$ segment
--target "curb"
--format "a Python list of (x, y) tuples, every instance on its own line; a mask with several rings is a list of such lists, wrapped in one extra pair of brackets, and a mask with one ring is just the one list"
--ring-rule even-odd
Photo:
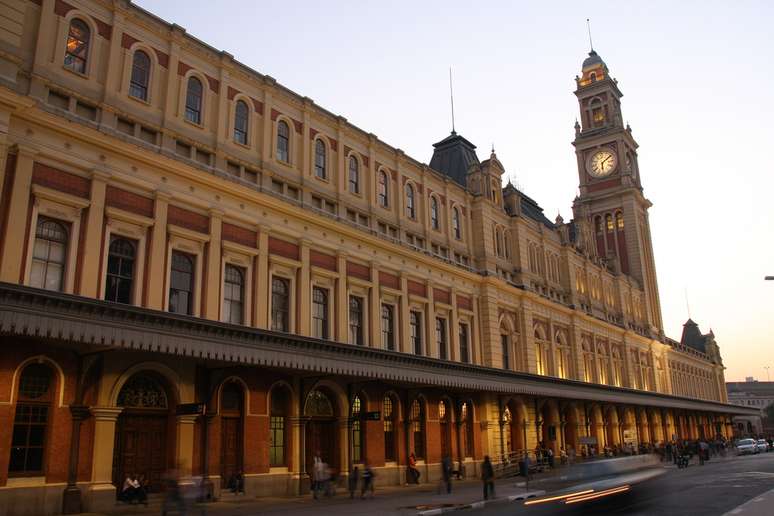
[(511, 495), (506, 497), (498, 498), (491, 500), (486, 500), (444, 508), (432, 509), (418, 512), (416, 516), (434, 516), (450, 512), (457, 511), (475, 509), (481, 509), (485, 507), (515, 502), (544, 495), (546, 491), (540, 490), (535, 490), (515, 495)]

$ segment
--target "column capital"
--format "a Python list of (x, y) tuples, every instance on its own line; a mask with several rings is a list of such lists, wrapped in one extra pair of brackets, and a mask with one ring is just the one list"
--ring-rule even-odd
[(158, 201), (169, 202), (172, 198), (172, 197), (171, 193), (165, 190), (157, 190), (154, 195), (154, 198)]
[(177, 415), (176, 418), (178, 424), (194, 424), (199, 416), (194, 414), (195, 415)]
[(116, 421), (118, 417), (123, 410), (123, 407), (114, 407), (96, 406), (92, 406), (89, 410), (94, 417), (96, 421)]
[(111, 178), (111, 173), (107, 170), (101, 164), (90, 170), (91, 175), (91, 179), (94, 181), (106, 182)]
[(208, 212), (211, 218), (215, 218), (222, 219), (225, 214), (225, 213), (222, 209), (213, 206), (209, 208)]
[(34, 146), (28, 145), (29, 144), (15, 143), (14, 147), (18, 155), (30, 158), (34, 158), (39, 152), (38, 148)]

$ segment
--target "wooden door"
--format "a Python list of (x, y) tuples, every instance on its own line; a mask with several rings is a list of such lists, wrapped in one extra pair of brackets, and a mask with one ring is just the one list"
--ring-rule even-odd
[(166, 447), (167, 419), (166, 415), (122, 415), (119, 419), (119, 424), (116, 455), (118, 465), (117, 470), (117, 477), (113, 481), (120, 490), (127, 475), (131, 474), (142, 475), (148, 480), (150, 492), (159, 491), (166, 464)]
[(306, 428), (306, 441), (305, 446), (307, 474), (311, 475), (313, 463), (315, 455), (319, 452), (322, 461), (326, 463), (334, 469), (338, 469), (338, 462), (336, 441), (336, 428), (335, 421), (325, 420), (312, 420), (307, 423)]
[(236, 473), (242, 470), (241, 460), (242, 456), (241, 418), (237, 417), (222, 417), (221, 422), (221, 474), (222, 486), (227, 487), (229, 479)]

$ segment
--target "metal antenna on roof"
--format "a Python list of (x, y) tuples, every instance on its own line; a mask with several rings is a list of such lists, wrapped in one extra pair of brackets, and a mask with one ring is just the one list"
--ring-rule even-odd
[(451, 104), (451, 108), (452, 130), (452, 134), (456, 134), (455, 128), (454, 109), (453, 95), (452, 76), (452, 69), (450, 66), (449, 71), (450, 96)]
[(691, 319), (691, 313), (688, 295), (688, 291), (686, 286), (685, 288), (685, 297), (687, 310), (688, 314), (688, 318)]
[(590, 21), (588, 17), (587, 19), (587, 25), (589, 40), (590, 45), (590, 49), (592, 52), (594, 51), (593, 46), (591, 31), (590, 26)]

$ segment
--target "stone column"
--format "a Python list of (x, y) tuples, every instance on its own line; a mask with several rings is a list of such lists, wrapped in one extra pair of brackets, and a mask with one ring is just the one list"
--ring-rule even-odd
[(259, 328), (266, 329), (270, 329), (269, 315), (268, 310), (271, 293), (269, 282), (269, 256), (268, 249), (269, 227), (264, 225), (259, 226), (258, 243), (258, 254), (256, 260), (257, 263), (254, 278), (256, 288), (253, 302), (254, 308), (254, 324)]
[(335, 333), (337, 342), (349, 342), (348, 327), (349, 301), (347, 279), (347, 272), (346, 268), (347, 260), (347, 254), (341, 250), (337, 254), (337, 265), (338, 277), (336, 283), (336, 302), (334, 305), (334, 311), (336, 324)]
[(209, 213), (210, 229), (209, 227), (210, 241), (206, 244), (207, 250), (206, 269), (204, 275), (204, 284), (201, 290), (204, 292), (203, 315), (204, 318), (217, 321), (220, 317), (221, 281), (221, 258), (222, 250), (221, 245), (223, 212), (219, 210), (211, 209)]
[(14, 217), (16, 223), (8, 222), (0, 251), (0, 281), (12, 283), (19, 283), (24, 280), (21, 276), (24, 269), (22, 262), (23, 252), (26, 247), (25, 237), (28, 221), (28, 216), (31, 191), (32, 173), (36, 151), (24, 146), (17, 146), (16, 164), (13, 182), (10, 186), (8, 213), (9, 218)]
[(167, 244), (167, 213), (170, 196), (167, 192), (158, 191), (155, 196), (154, 209), (154, 223), (151, 233), (148, 266), (145, 282), (145, 292), (146, 306), (151, 309), (164, 310), (166, 297), (165, 286), (165, 275)]
[(311, 242), (307, 240), (302, 240), (300, 244), (300, 254), (301, 266), (298, 273), (298, 293), (296, 305), (298, 316), (296, 320), (296, 332), (300, 335), (307, 336), (311, 336), (311, 301), (310, 252)]
[(87, 250), (82, 257), (82, 264), (79, 281), (80, 285), (79, 293), (83, 296), (93, 298), (102, 298), (99, 291), (100, 275), (100, 263), (101, 253), (95, 251), (101, 248), (104, 225), (104, 218), (106, 187), (110, 175), (104, 171), (97, 169), (92, 170), (90, 202), (86, 218), (83, 222), (85, 226), (83, 249)]
[(450, 302), (452, 306), (449, 319), (448, 336), (448, 351), (449, 351), (447, 359), (451, 361), (460, 361), (459, 334), (459, 323), (457, 303), (457, 291), (453, 287), (450, 291)]
[(436, 320), (434, 302), (433, 284), (428, 280), (426, 283), (427, 301), (428, 299), (427, 305), (425, 349), (425, 356), (436, 358), (439, 356), (438, 345), (435, 332), (436, 328)]
[(369, 298), (368, 305), (370, 313), (370, 318), (369, 333), (370, 337), (366, 345), (376, 348), (382, 348), (381, 337), (381, 306), (378, 265), (377, 262), (371, 262), (370, 267), (370, 275), (371, 285), (369, 291)]
[(574, 374), (573, 378), (580, 381), (585, 381), (585, 374), (584, 353), (582, 347), (582, 332), (575, 317), (573, 315), (571, 322), (570, 336), (572, 353), (571, 354), (574, 366)]
[(536, 354), (533, 324), (531, 306), (529, 302), (523, 302), (521, 310), (521, 318), (523, 328), (521, 332), (523, 341), (526, 371), (533, 374), (537, 374), (537, 358)]
[(399, 341), (396, 346), (396, 350), (406, 353), (413, 353), (414, 349), (411, 349), (409, 325), (409, 309), (408, 296), (407, 277), (401, 273), (400, 280), (401, 293), (399, 306), (398, 329), (398, 337)]
[(116, 425), (117, 418), (123, 409), (119, 407), (91, 407), (90, 410), (95, 420), (95, 425), (93, 441), (92, 468), (91, 484), (84, 505), (84, 509), (89, 512), (105, 512), (114, 508), (115, 504), (116, 488), (112, 483), (112, 474)]
[(194, 442), (194, 426), (198, 415), (181, 415), (177, 416), (176, 435), (176, 461), (179, 478), (185, 482), (190, 480), (192, 473), (193, 454)]

